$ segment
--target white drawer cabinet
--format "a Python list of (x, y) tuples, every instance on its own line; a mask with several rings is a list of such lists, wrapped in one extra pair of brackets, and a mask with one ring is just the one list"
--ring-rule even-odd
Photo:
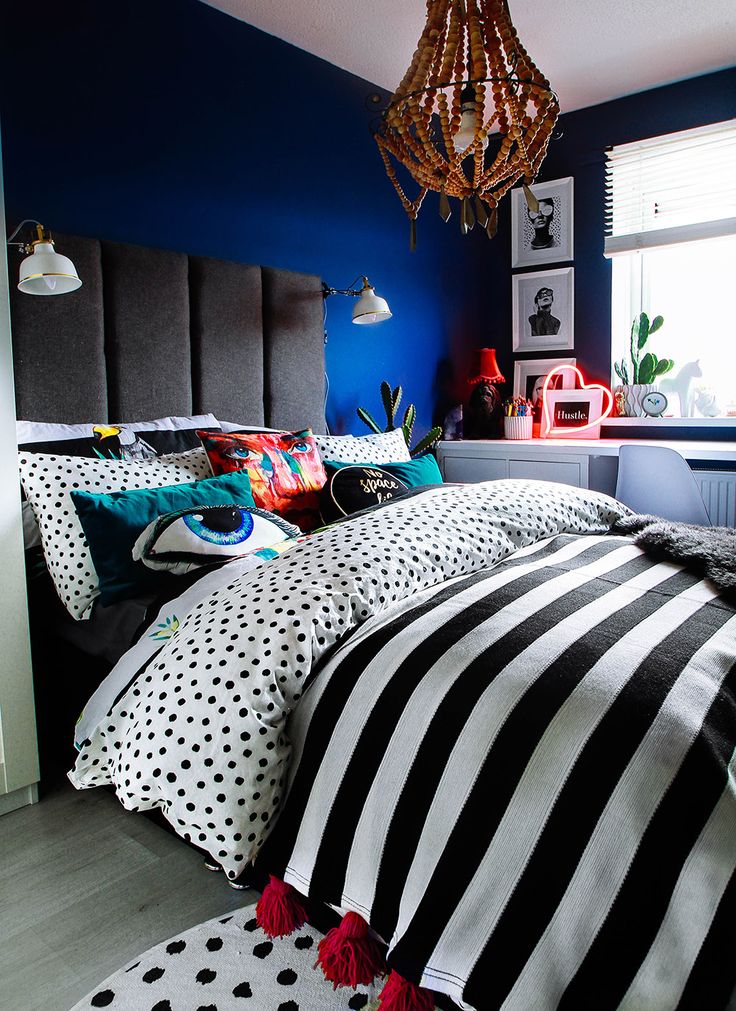
[(449, 482), (475, 482), (509, 478), (553, 481), (583, 488), (588, 487), (589, 475), (588, 456), (583, 453), (576, 455), (556, 453), (547, 444), (506, 441), (469, 441), (441, 442), (438, 448), (438, 458), (444, 479)]
[[(602, 439), (598, 440), (536, 440), (525, 441), (503, 440), (476, 440), (440, 442), (437, 449), (437, 458), (446, 481), (463, 483), (510, 478), (553, 481), (603, 492), (611, 495), (615, 493), (619, 449), (627, 440)], [(717, 525), (736, 526), (736, 442), (678, 441), (657, 441), (637, 440), (637, 444), (666, 446), (679, 452), (692, 466), (712, 522)]]
[(478, 456), (471, 456), (449, 453), (443, 459), (438, 456), (445, 481), (458, 483), (475, 482), (508, 478), (508, 461), (502, 458)]

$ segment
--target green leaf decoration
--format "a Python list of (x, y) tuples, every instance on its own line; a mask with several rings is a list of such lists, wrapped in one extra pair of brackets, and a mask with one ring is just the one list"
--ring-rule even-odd
[(430, 430), (411, 451), (412, 458), (432, 448), (440, 439), (442, 435), (442, 427), (436, 426)]
[(638, 382), (638, 369), (639, 353), (638, 349), (639, 327), (639, 319), (635, 318), (632, 324), (630, 339), (630, 356), (632, 364), (632, 380), (634, 384)]
[(381, 434), (383, 430), (379, 426), (374, 419), (371, 414), (362, 407), (358, 407), (356, 412), (358, 417), (367, 425), (367, 427), (377, 434)]
[(628, 373), (626, 365), (624, 360), (622, 358), (621, 362), (614, 362), (614, 369), (617, 375), (621, 380), (624, 384), (628, 385)]
[(657, 377), (661, 376), (674, 369), (674, 360), (668, 359), (662, 359), (658, 361), (654, 374)]
[(642, 350), (648, 339), (650, 331), (649, 317), (646, 313), (642, 312), (639, 317), (638, 336), (638, 350)]
[[(664, 321), (661, 315), (656, 316), (650, 323), (649, 317), (646, 312), (641, 312), (632, 322), (630, 341), (630, 357), (632, 369), (631, 382), (635, 384), (650, 384), (656, 376), (661, 375), (674, 366), (667, 368), (661, 363), (672, 361), (668, 359), (659, 360), (656, 355), (650, 352), (641, 357), (642, 352), (651, 334), (660, 329)], [(625, 360), (622, 359), (620, 363), (613, 364), (618, 376), (623, 379), (624, 383), (628, 385), (628, 373)]]
[(402, 428), (407, 447), (410, 447), (413, 430), (416, 418), (416, 410), (414, 404), (409, 404), (406, 410), (403, 421)]
[(381, 396), (384, 409), (386, 414), (387, 424), (386, 431), (390, 431), (395, 427), (394, 422), (393, 395), (392, 389), (388, 382), (383, 381), (380, 388)]
[(652, 353), (647, 352), (642, 359), (639, 369), (639, 383), (646, 385), (651, 383), (654, 377), (657, 365), (657, 359)]
[(393, 418), (396, 418), (403, 394), (403, 390), (400, 384), (394, 388), (392, 395)]

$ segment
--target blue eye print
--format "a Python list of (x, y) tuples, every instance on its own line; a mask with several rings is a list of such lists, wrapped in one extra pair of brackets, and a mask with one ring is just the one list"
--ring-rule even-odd
[(193, 534), (205, 541), (216, 545), (235, 545), (244, 543), (252, 534), (254, 527), (254, 519), (252, 514), (237, 508), (224, 507), (220, 509), (212, 509), (204, 513), (191, 513), (183, 516), (184, 523)]
[(292, 452), (305, 453), (309, 452), (310, 448), (309, 443), (302, 441), (295, 443), (291, 445), (290, 450)]
[(168, 557), (181, 560), (233, 557), (274, 546), (282, 542), (299, 537), (301, 532), (281, 517), (256, 508), (233, 503), (219, 506), (204, 506), (170, 514), (157, 520), (161, 525), (147, 551), (149, 559), (164, 559)]
[(233, 446), (234, 447), (229, 447), (224, 451), (224, 455), (227, 457), (239, 460), (251, 460), (256, 461), (258, 458), (258, 454), (245, 447), (241, 447)]

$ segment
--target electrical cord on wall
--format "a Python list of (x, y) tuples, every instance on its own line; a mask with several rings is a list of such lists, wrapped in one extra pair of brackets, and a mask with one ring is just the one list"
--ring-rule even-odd
[[(329, 382), (329, 378), (326, 367), (324, 372), (325, 382), (324, 405), (325, 430), (327, 435), (331, 434), (327, 418), (327, 404), (330, 386)], [(326, 346), (328, 342), (327, 323), (327, 299), (323, 296), (323, 327), (324, 345)]]

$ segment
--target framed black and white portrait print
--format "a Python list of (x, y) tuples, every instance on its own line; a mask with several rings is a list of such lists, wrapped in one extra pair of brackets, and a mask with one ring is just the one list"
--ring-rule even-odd
[(512, 276), (513, 298), (513, 350), (521, 352), (566, 350), (574, 348), (574, 267), (520, 274)]
[(573, 176), (561, 179), (535, 184), (530, 187), (538, 202), (538, 210), (533, 212), (528, 206), (522, 187), (512, 190), (512, 268), (569, 261), (573, 260)]
[[(535, 405), (541, 401), (542, 389), (547, 375), (553, 368), (563, 365), (576, 366), (576, 358), (547, 358), (534, 360), (529, 359), (516, 361), (514, 365), (514, 377), (513, 392), (515, 397), (524, 397)], [(570, 389), (575, 387), (575, 375), (570, 370), (556, 374), (553, 389)]]

